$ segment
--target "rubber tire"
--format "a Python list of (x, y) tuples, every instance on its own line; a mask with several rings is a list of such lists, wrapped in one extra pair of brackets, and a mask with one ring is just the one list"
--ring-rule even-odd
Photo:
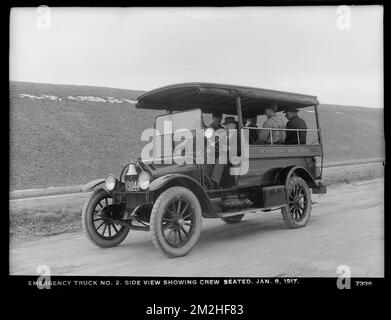
[[(153, 243), (156, 249), (168, 257), (180, 257), (189, 253), (195, 246), (200, 236), (202, 227), (202, 210), (199, 201), (192, 191), (186, 188), (177, 186), (169, 188), (160, 194), (153, 206), (150, 217), (150, 232)], [(165, 240), (161, 231), (161, 220), (164, 214), (164, 210), (169, 203), (178, 196), (186, 198), (191, 204), (195, 213), (195, 222), (196, 224), (194, 232), (192, 236), (184, 246), (180, 248), (172, 248)]]
[(232, 216), (221, 218), (223, 221), (229, 224), (232, 224), (240, 222), (244, 216), (244, 214), (240, 214), (238, 215)]
[(289, 228), (299, 228), (303, 227), (308, 223), (311, 213), (311, 208), (312, 204), (311, 197), (311, 193), (309, 188), (306, 182), (301, 178), (297, 176), (292, 176), (289, 181), (287, 189), (288, 191), (288, 198), (291, 191), (296, 184), (300, 184), (302, 186), (307, 198), (308, 205), (304, 213), (304, 218), (300, 221), (295, 221), (292, 216), (288, 209), (288, 206), (283, 207), (281, 210), (282, 217), (286, 224)]
[(90, 197), (86, 202), (83, 208), (82, 213), (82, 223), (84, 232), (86, 235), (88, 240), (95, 245), (102, 248), (107, 248), (116, 246), (120, 244), (127, 236), (129, 232), (129, 228), (123, 227), (116, 236), (113, 240), (104, 239), (96, 232), (93, 220), (93, 214), (98, 202), (104, 198), (108, 195), (107, 191), (101, 188), (93, 192)]

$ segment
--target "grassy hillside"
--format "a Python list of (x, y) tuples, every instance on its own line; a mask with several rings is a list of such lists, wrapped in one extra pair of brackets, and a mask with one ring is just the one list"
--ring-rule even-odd
[[(142, 145), (140, 140), (141, 132), (145, 129), (153, 126), (154, 117), (162, 112), (145, 110), (136, 110), (132, 101), (143, 92), (139, 91), (96, 87), (14, 82), (10, 84), (10, 133), (11, 175), (10, 190), (81, 184), (102, 177), (111, 172), (117, 173), (127, 161), (139, 157)], [(379, 109), (326, 105), (320, 105), (320, 119), (322, 126), (326, 161), (339, 161), (351, 159), (365, 159), (384, 155), (383, 112)], [(302, 114), (305, 119), (313, 118), (313, 114), (303, 111)]]

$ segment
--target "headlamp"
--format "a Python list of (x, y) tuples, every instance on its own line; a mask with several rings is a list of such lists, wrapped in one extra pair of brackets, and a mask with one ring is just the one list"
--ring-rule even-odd
[(138, 178), (138, 184), (141, 189), (145, 190), (149, 187), (150, 181), (150, 175), (147, 173), (143, 171), (144, 172), (141, 172)]
[(112, 191), (116, 188), (118, 181), (113, 175), (108, 175), (105, 180), (105, 184), (108, 191)]

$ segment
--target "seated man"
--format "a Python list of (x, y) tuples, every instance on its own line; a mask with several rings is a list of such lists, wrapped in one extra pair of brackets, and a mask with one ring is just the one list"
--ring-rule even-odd
[[(217, 146), (216, 151), (216, 163), (213, 168), (210, 178), (212, 182), (215, 189), (219, 189), (220, 185), (224, 171), (226, 165), (224, 164), (220, 164), (219, 162), (219, 158), (218, 154), (219, 150), (219, 146)], [(234, 117), (230, 116), (229, 116), (225, 118), (225, 122), (223, 124), (225, 128), (226, 131), (227, 129), (227, 144), (229, 140), (229, 136), (233, 133), (228, 130), (233, 129), (237, 129), (237, 124)], [(225, 147), (226, 153), (228, 149), (227, 147), (229, 146), (225, 146)], [(220, 140), (219, 143), (221, 143)]]
[(224, 121), (223, 125), (226, 130), (235, 129), (237, 128), (237, 123), (234, 117), (232, 116), (227, 116)]
[[(268, 119), (263, 123), (263, 128), (268, 129), (279, 129), (277, 128), (286, 129), (283, 120), (277, 117), (276, 113), (278, 109), (277, 104), (273, 104), (266, 107), (264, 113)], [(285, 140), (285, 131), (283, 130), (280, 131), (276, 130), (260, 130), (259, 134), (257, 144), (271, 144), (271, 142), (274, 144), (283, 144)]]
[[(238, 129), (238, 124), (234, 117), (230, 116), (229, 116), (225, 118), (225, 122), (223, 124), (227, 132), (227, 143), (229, 143), (230, 136), (231, 138), (233, 133), (234, 132), (230, 132), (231, 129)], [(237, 131), (236, 130), (237, 150), (237, 154), (240, 154), (240, 146), (238, 136), (239, 132)]]
[[(285, 110), (284, 112), (286, 117), (289, 121), (287, 122), (286, 127), (288, 129), (307, 129), (307, 127), (305, 121), (297, 115), (297, 114), (299, 110), (297, 109), (293, 109), (295, 110)], [(285, 144), (306, 144), (306, 131), (296, 131), (292, 131), (288, 130), (290, 131), (286, 131), (286, 137)], [(299, 142), (298, 139), (298, 135), (299, 137)]]
[[(240, 162), (235, 164), (236, 160), (232, 162), (230, 157), (240, 157), (241, 153), (241, 146), (239, 136), (240, 132), (238, 130), (238, 123), (235, 119), (234, 117), (230, 116), (225, 118), (225, 122), (223, 124), (225, 128), (227, 131), (227, 145), (228, 143), (227, 150), (232, 142), (234, 138), (237, 142), (237, 146), (236, 153), (232, 150), (228, 150), (228, 151), (233, 153), (227, 153), (228, 159), (228, 166), (236, 167), (240, 167)], [(239, 176), (232, 176), (229, 183), (236, 186)], [(236, 133), (234, 130), (232, 129), (236, 129)]]
[[(205, 168), (205, 176), (207, 183), (208, 188), (213, 189), (219, 189), (220, 183), (225, 166), (224, 164), (219, 164), (219, 145), (220, 141), (218, 135), (215, 138), (214, 146), (206, 152), (215, 152), (215, 164), (208, 164)], [(221, 125), (222, 119), (222, 112), (214, 112), (212, 116), (212, 122), (207, 128), (207, 129), (211, 128), (215, 131), (225, 128)]]
[[(249, 129), (249, 144), (251, 145), (256, 144), (257, 139), (258, 141), (259, 130), (253, 129)], [(254, 128), (258, 128), (257, 123), (257, 116), (253, 116), (248, 118), (246, 123), (245, 126), (246, 127)]]
[(212, 115), (212, 123), (207, 127), (214, 129), (216, 132), (219, 129), (224, 129), (221, 124), (222, 120), (222, 113), (220, 112), (214, 112)]

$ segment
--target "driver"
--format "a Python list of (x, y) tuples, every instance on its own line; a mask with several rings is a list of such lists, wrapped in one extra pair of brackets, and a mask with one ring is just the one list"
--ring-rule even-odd
[[(218, 154), (219, 150), (217, 148), (216, 153), (216, 163), (213, 168), (210, 179), (214, 184), (213, 188), (214, 187), (216, 189), (220, 189), (220, 185), (226, 165), (227, 164), (220, 164)], [(233, 129), (237, 129), (237, 123), (234, 117), (230, 116), (229, 116), (225, 118), (225, 122), (223, 124), (227, 133), (228, 140), (227, 142), (231, 139), (233, 134), (237, 134), (238, 133), (231, 130)], [(239, 140), (237, 139), (238, 146), (237, 149), (237, 153), (241, 152), (240, 151)], [(226, 151), (227, 150), (227, 146), (225, 146)]]
[(221, 124), (222, 120), (222, 113), (220, 112), (214, 112), (212, 115), (212, 123), (206, 128), (211, 128), (216, 131), (219, 129), (224, 129)]
[[(238, 124), (234, 117), (230, 116), (229, 116), (227, 117), (226, 117), (224, 122), (223, 124), (227, 132), (227, 140), (228, 144), (231, 138), (232, 140), (234, 134), (232, 130), (231, 132), (231, 129), (238, 129)], [(236, 130), (237, 151), (237, 154), (240, 154), (240, 145), (239, 141), (238, 136), (239, 133)]]
[[(220, 182), (224, 171), (225, 165), (219, 163), (219, 137), (216, 135), (214, 148), (215, 152), (215, 164), (207, 164), (206, 167), (205, 177), (207, 181), (208, 187), (212, 189), (220, 189)], [(223, 116), (221, 112), (214, 112), (212, 115), (212, 123), (206, 128), (208, 129), (210, 128), (216, 131), (220, 129), (225, 129), (221, 124)]]

